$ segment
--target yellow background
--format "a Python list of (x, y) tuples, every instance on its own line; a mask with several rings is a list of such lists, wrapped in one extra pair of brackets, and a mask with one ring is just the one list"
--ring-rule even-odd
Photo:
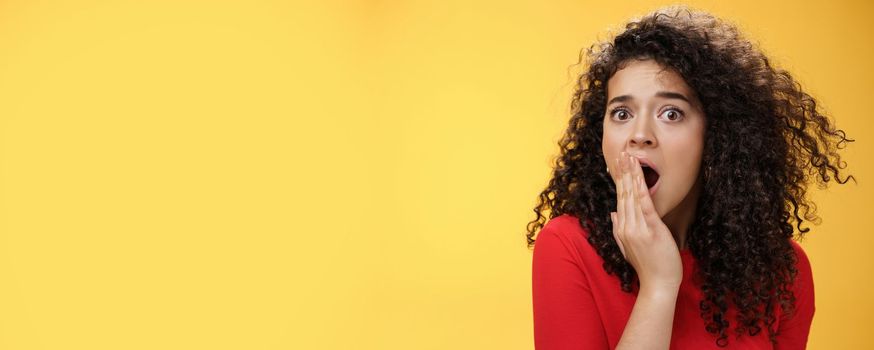
[[(656, 1), (312, 1), (0, 1), (0, 349), (533, 349), (530, 283), (530, 253), (523, 238), (537, 194), (546, 185), (558, 138), (566, 126), (577, 53), (631, 17), (668, 3)], [(870, 164), (861, 157), (872, 150), (871, 94), (874, 89), (872, 4), (834, 0), (825, 4), (705, 1), (691, 3), (737, 22), (781, 66), (789, 68), (855, 142), (844, 154), (859, 185), (836, 186), (815, 194), (823, 221), (804, 242), (815, 273), (817, 309), (809, 344), (811, 349), (870, 348), (874, 291), (872, 254)]]

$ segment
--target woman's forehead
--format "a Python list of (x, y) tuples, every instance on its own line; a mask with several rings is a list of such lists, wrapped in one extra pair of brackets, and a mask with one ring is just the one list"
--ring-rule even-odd
[(632, 60), (622, 65), (608, 81), (607, 86), (608, 102), (620, 96), (625, 100), (664, 97), (671, 97), (671, 94), (679, 94), (685, 97), (691, 105), (697, 104), (696, 95), (693, 90), (676, 70), (666, 67), (652, 60)]

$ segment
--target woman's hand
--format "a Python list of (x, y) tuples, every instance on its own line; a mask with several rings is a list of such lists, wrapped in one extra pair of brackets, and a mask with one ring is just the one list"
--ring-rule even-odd
[(677, 245), (670, 231), (656, 211), (644, 180), (643, 172), (638, 160), (623, 151), (621, 157), (616, 160), (616, 169), (620, 170), (614, 176), (617, 192), (617, 212), (611, 212), (614, 236), (624, 257), (636, 270), (642, 289), (678, 288), (682, 280), (682, 262)]

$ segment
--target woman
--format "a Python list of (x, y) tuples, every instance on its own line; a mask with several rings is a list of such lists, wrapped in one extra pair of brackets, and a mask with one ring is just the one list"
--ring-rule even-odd
[(842, 184), (854, 178), (839, 176), (845, 165), (836, 151), (851, 140), (816, 109), (816, 103), (786, 71), (771, 66), (767, 58), (730, 25), (706, 13), (671, 6), (631, 22), (613, 40), (588, 48), (588, 69), (580, 78), (572, 105), (573, 112), (552, 177), (535, 207), (536, 218), (528, 224), (528, 245), (534, 248), (532, 273), (535, 342), (537, 349), (701, 349), (727, 347), (742, 349), (804, 349), (815, 309), (812, 274), (806, 254), (792, 238), (795, 227), (802, 238), (804, 220), (817, 221), (814, 205), (805, 199), (808, 175), (814, 175), (821, 187), (833, 179)]

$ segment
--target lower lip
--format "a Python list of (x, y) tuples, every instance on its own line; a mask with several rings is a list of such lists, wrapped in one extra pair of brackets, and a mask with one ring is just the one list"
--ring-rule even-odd
[(661, 182), (661, 181), (660, 177), (659, 179), (655, 185), (648, 189), (649, 193), (651, 196), (654, 195), (657, 190), (658, 189)]

